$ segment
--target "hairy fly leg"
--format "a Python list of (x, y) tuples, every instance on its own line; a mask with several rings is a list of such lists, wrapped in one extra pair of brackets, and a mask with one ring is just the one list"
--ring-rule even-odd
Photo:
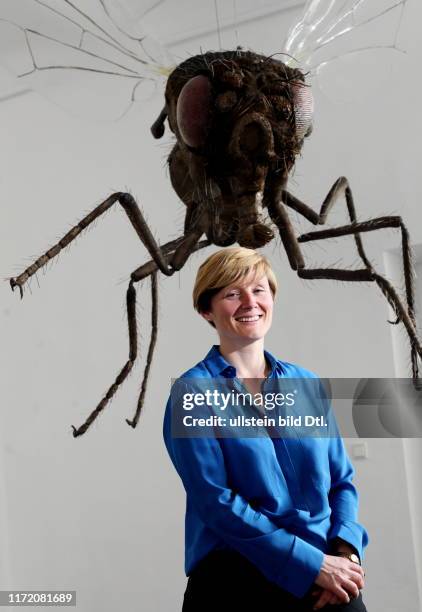
[[(348, 229), (352, 225), (357, 227), (357, 217), (352, 192), (347, 178), (341, 176), (333, 185), (321, 206), (320, 212), (316, 213), (313, 209), (288, 192), (282, 190), (281, 195), (282, 201), (315, 225), (324, 225), (328, 215), (334, 205), (340, 197), (344, 196), (351, 224), (344, 226)], [(408, 313), (415, 327), (414, 302), (414, 291), (412, 271), (412, 263), (409, 234), (407, 229), (400, 217), (394, 217), (394, 223), (391, 227), (401, 227), (402, 237), (403, 273), (404, 271), (407, 307)], [(371, 264), (365, 252), (359, 231), (371, 231), (367, 229), (362, 229), (361, 225), (353, 234), (358, 253), (366, 268), (371, 269)], [(310, 232), (299, 237), (297, 242), (302, 242), (329, 237), (324, 231), (319, 232)], [(374, 229), (381, 229), (381, 219), (389, 219), (389, 216), (374, 220)], [(400, 317), (393, 305), (396, 315), (396, 321), (390, 323), (396, 324), (400, 323)], [(389, 227), (388, 222), (384, 227)]]
[(164, 257), (138, 205), (132, 195), (128, 193), (118, 192), (111, 195), (86, 216), (77, 224), (60, 240), (27, 268), (17, 277), (10, 279), (10, 284), (13, 291), (18, 286), (20, 293), (22, 299), (23, 295), (23, 288), (28, 279), (32, 276), (67, 246), (86, 228), (104, 213), (108, 210), (117, 202), (122, 206), (136, 232), (143, 243), (156, 263), (161, 272), (167, 275), (171, 275), (174, 270), (168, 266)]
[(317, 231), (304, 234), (297, 239), (300, 243), (349, 235), (356, 235), (361, 232), (370, 232), (385, 228), (400, 228), (402, 236), (402, 251), (407, 303), (407, 309), (403, 304), (395, 289), (387, 279), (374, 271), (370, 263), (365, 268), (373, 274), (371, 280), (375, 281), (378, 285), (396, 314), (397, 319), (394, 323), (402, 321), (408, 334), (411, 345), (412, 374), (415, 381), (418, 377), (418, 356), (422, 360), (422, 346), (418, 338), (414, 310), (414, 295), (409, 238), (409, 233), (400, 216), (387, 216), (373, 219), (363, 222), (354, 222), (344, 226)]
[[(77, 428), (72, 425), (73, 432), (73, 436), (77, 437), (85, 433), (93, 422), (104, 409), (107, 404), (114, 395), (118, 388), (126, 378), (134, 365), (138, 353), (137, 338), (136, 309), (136, 292), (132, 279), (128, 287), (126, 295), (126, 302), (129, 337), (129, 355), (128, 359), (116, 378), (114, 382), (110, 387), (95, 409), (91, 413), (83, 424)], [(152, 284), (156, 283), (155, 272), (152, 276)]]
[[(144, 401), (158, 332), (158, 292), (157, 279), (158, 265), (156, 261), (150, 260), (132, 273), (126, 296), (126, 301), (129, 337), (129, 354), (128, 359), (103, 398), (79, 428), (72, 426), (74, 438), (83, 435), (104, 409), (128, 375), (134, 364), (138, 353), (136, 307), (136, 292), (134, 284), (150, 277), (151, 283), (152, 308), (151, 313), (151, 333), (140, 393), (135, 414), (131, 420), (125, 419), (131, 427), (135, 428), (139, 419)], [(176, 265), (180, 265), (181, 253), (186, 260), (190, 254), (210, 244), (207, 240), (193, 242), (192, 235), (181, 237), (167, 243), (161, 247), (163, 257)], [(175, 259), (178, 254), (178, 260)]]
[[(310, 207), (281, 188), (273, 190), (269, 206), (269, 210), (272, 220), (278, 227), (283, 244), (287, 243), (286, 252), (291, 254), (289, 260), (293, 269), (297, 271), (299, 277), (310, 279), (328, 279), (344, 281), (376, 282), (396, 314), (396, 323), (402, 321), (408, 334), (411, 346), (412, 374), (415, 386), (419, 386), (419, 372), (418, 357), (422, 360), (422, 346), (417, 334), (414, 310), (414, 295), (409, 234), (400, 216), (382, 217), (364, 222), (357, 222), (352, 192), (346, 177), (340, 177), (333, 185), (324, 201), (318, 214)], [(375, 271), (365, 252), (360, 233), (373, 231), (387, 227), (400, 227), (402, 236), (403, 267), (405, 279), (407, 308), (405, 307), (395, 289), (387, 279)], [(325, 269), (305, 269), (305, 263), (300, 250), (300, 243), (344, 235), (353, 235), (359, 255), (365, 266), (363, 270)], [(351, 223), (342, 227), (312, 232), (295, 237), (283, 203), (293, 209), (314, 224), (324, 224), (331, 209), (341, 196), (344, 196)]]
[(205, 228), (206, 216), (199, 217), (197, 224), (185, 235), (169, 242), (161, 247), (157, 243), (135, 199), (128, 193), (117, 192), (111, 195), (86, 216), (76, 225), (56, 244), (34, 262), (18, 276), (9, 280), (12, 288), (18, 287), (22, 298), (24, 285), (34, 274), (74, 240), (81, 232), (117, 202), (122, 206), (136, 232), (152, 257), (151, 261), (136, 270), (132, 275), (127, 291), (126, 302), (129, 331), (129, 357), (105, 395), (83, 424), (78, 428), (72, 426), (74, 438), (82, 435), (102, 411), (130, 372), (137, 357), (136, 292), (134, 284), (151, 275), (152, 305), (152, 329), (144, 375), (137, 411), (133, 420), (127, 421), (132, 427), (136, 426), (145, 395), (148, 378), (157, 335), (157, 271), (163, 272), (166, 276), (170, 276), (177, 270), (181, 269), (192, 252), (209, 244), (208, 240), (198, 244), (200, 238)]
[[(158, 311), (157, 296), (157, 292), (154, 296), (154, 291), (153, 289), (152, 300), (152, 334), (148, 352), (141, 389), (133, 419), (126, 419), (127, 423), (135, 429), (140, 416), (144, 401), (147, 387), (147, 383), (155, 345), (157, 330), (157, 315)], [(194, 235), (192, 234), (186, 237), (182, 237), (178, 246), (175, 250), (170, 259), (172, 267), (178, 270), (182, 267), (188, 258), (192, 253), (210, 245), (210, 241), (204, 240), (199, 242), (194, 240)], [(139, 268), (132, 273), (132, 279), (136, 282), (143, 279), (149, 274), (153, 274), (156, 269), (156, 262), (150, 261)]]

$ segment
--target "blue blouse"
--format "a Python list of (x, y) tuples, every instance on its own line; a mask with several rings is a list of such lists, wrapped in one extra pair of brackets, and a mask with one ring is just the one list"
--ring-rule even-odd
[[(188, 576), (197, 563), (213, 549), (234, 549), (251, 561), (268, 579), (299, 598), (304, 596), (318, 575), (330, 540), (338, 536), (355, 547), (362, 560), (364, 547), (368, 544), (368, 532), (357, 522), (358, 494), (352, 482), (354, 470), (348, 457), (341, 437), (257, 438), (173, 437), (171, 428), (172, 418), (172, 403), (170, 397), (165, 412), (163, 434), (168, 453), (183, 482), (187, 496), (185, 524), (185, 571)], [(183, 374), (183, 378), (236, 378), (236, 370), (223, 357), (215, 344), (203, 360)], [(315, 374), (299, 366), (278, 360), (266, 350), (265, 357), (271, 368), (270, 378), (317, 378)]]

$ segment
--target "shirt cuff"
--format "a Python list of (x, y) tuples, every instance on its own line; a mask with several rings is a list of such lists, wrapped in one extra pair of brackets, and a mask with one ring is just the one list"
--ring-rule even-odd
[(342, 538), (337, 536), (329, 540), (329, 554), (337, 554), (342, 546), (343, 548), (344, 545), (354, 553), (360, 558), (359, 552), (351, 542), (349, 542)]
[(294, 542), (289, 558), (281, 572), (277, 581), (280, 586), (294, 595), (299, 598), (303, 598), (314, 582), (320, 571), (324, 556), (324, 553), (314, 546), (296, 536)]
[(360, 525), (351, 521), (345, 521), (340, 523), (335, 523), (330, 530), (328, 538), (331, 539), (338, 537), (344, 540), (355, 548), (360, 559), (362, 562), (363, 556), (363, 549), (367, 544), (368, 540), (366, 532), (361, 533), (363, 531)]

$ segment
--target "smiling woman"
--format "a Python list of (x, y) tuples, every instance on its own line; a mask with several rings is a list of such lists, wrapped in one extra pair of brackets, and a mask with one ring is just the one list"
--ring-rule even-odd
[[(207, 259), (199, 269), (193, 294), (194, 306), (208, 322), (216, 328), (220, 338), (220, 349), (224, 354), (234, 346), (245, 347), (250, 344), (250, 340), (263, 338), (271, 326), (272, 319), (273, 303), (277, 289), (277, 281), (267, 259), (249, 248), (235, 247), (219, 251)], [(243, 378), (258, 378), (262, 376), (266, 365), (262, 353), (255, 363), (251, 360), (251, 353), (242, 370)]]
[[(364, 585), (364, 573), (360, 563), (369, 536), (357, 520), (357, 493), (352, 481), (354, 471), (340, 436), (302, 439), (268, 435), (257, 437), (217, 437), (208, 433), (221, 424), (212, 422), (205, 436), (192, 434), (192, 426), (182, 433), (172, 430), (173, 417), (180, 408), (176, 394), (169, 397), (164, 420), (164, 440), (171, 459), (181, 478), (187, 494), (185, 570), (189, 577), (182, 612), (241, 610), (246, 612), (264, 609), (268, 612), (304, 612), (325, 607), (343, 612), (366, 612), (360, 591)], [(219, 339), (203, 360), (182, 375), (182, 386), (192, 380), (232, 379), (232, 386), (242, 383), (250, 389), (264, 393), (268, 379), (295, 378), (318, 379), (315, 374), (299, 366), (279, 360), (264, 349), (264, 338), (271, 326), (277, 282), (268, 260), (260, 254), (248, 248), (234, 247), (215, 252), (199, 268), (193, 293), (194, 308), (216, 329)]]

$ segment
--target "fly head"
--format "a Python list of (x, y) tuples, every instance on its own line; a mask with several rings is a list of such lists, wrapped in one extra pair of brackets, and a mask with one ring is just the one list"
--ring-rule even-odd
[(158, 119), (152, 133), (158, 138), (163, 132), (163, 118), (167, 116), (170, 128), (178, 140), (169, 158), (171, 180), (174, 188), (188, 207), (192, 202), (206, 202), (212, 212), (214, 229), (211, 239), (218, 244), (226, 244), (236, 240), (245, 246), (261, 246), (273, 238), (272, 230), (258, 222), (265, 200), (266, 187), (271, 180), (286, 181), (305, 138), (311, 132), (312, 114), (312, 95), (301, 71), (287, 66), (279, 60), (239, 49), (235, 51), (210, 52), (192, 57), (180, 64), (168, 78), (165, 95), (166, 105), (161, 117), (161, 129), (157, 130)]

